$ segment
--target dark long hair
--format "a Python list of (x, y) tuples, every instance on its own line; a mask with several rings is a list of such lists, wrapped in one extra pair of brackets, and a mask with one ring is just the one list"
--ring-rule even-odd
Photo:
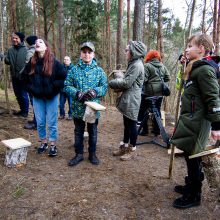
[[(43, 40), (47, 48), (44, 55), (43, 60), (43, 72), (42, 74), (46, 76), (50, 76), (52, 74), (52, 70), (54, 61), (54, 56), (51, 51), (49, 43), (45, 40), (41, 39), (43, 38), (38, 38)], [(40, 57), (38, 56), (38, 52), (35, 51), (35, 52), (31, 60), (31, 74), (34, 74), (35, 68), (37, 61)]]

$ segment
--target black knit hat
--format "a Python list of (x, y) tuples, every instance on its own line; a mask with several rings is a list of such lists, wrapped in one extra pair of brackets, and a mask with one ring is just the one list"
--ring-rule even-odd
[(15, 32), (14, 34), (18, 36), (20, 38), (21, 42), (23, 42), (25, 38), (25, 35), (21, 32)]
[(38, 38), (38, 37), (34, 35), (30, 35), (32, 36), (28, 36), (26, 39), (26, 42), (31, 46), (35, 44), (35, 42)]

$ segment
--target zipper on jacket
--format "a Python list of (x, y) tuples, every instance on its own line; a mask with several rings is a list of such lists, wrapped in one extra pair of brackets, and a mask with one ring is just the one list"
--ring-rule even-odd
[(195, 97), (193, 94), (191, 97), (191, 107), (190, 118), (192, 118), (195, 111)]

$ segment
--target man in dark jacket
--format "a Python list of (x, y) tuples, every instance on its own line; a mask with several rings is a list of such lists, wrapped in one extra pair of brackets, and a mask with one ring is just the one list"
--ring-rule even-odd
[[(27, 64), (31, 59), (35, 51), (35, 43), (38, 38), (37, 36), (33, 35), (26, 37), (26, 41), (28, 45), (28, 49), (25, 62)], [(24, 126), (25, 129), (32, 129), (36, 130), (37, 128), (37, 124), (35, 116), (34, 111), (33, 112), (34, 115), (33, 120), (28, 121)], [(30, 102), (33, 108), (33, 96), (29, 93)]]
[[(68, 117), (67, 120), (72, 120), (72, 98), (71, 96), (67, 94), (62, 90), (60, 93), (60, 115), (59, 119), (65, 119), (65, 104), (67, 99), (68, 103), (69, 109), (68, 113)], [(64, 67), (67, 73), (67, 75), (69, 71), (74, 67), (69, 56), (65, 56), (64, 59)]]
[(5, 63), (10, 66), (10, 70), (12, 81), (13, 89), (21, 111), (15, 112), (14, 111), (14, 115), (23, 117), (27, 117), (28, 116), (29, 102), (28, 97), (28, 93), (25, 91), (23, 82), (20, 78), (20, 73), (22, 69), (23, 69), (25, 65), (25, 61), (27, 53), (27, 49), (25, 45), (24, 44), (24, 38), (25, 38), (24, 34), (20, 32), (17, 32), (12, 34), (12, 43), (13, 43), (12, 47), (8, 49), (7, 54), (5, 58)]

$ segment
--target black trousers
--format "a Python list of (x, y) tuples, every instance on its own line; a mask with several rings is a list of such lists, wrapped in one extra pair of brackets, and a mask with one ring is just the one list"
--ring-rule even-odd
[(188, 183), (189, 189), (191, 194), (197, 193), (201, 193), (202, 186), (202, 182), (204, 177), (202, 176), (204, 175), (202, 171), (202, 162), (201, 157), (190, 159), (189, 158), (189, 154), (185, 152), (184, 154), (187, 166), (188, 178)]
[(129, 140), (131, 145), (136, 146), (137, 136), (137, 122), (128, 118), (127, 117), (123, 115), (124, 127), (124, 143), (129, 143)]

